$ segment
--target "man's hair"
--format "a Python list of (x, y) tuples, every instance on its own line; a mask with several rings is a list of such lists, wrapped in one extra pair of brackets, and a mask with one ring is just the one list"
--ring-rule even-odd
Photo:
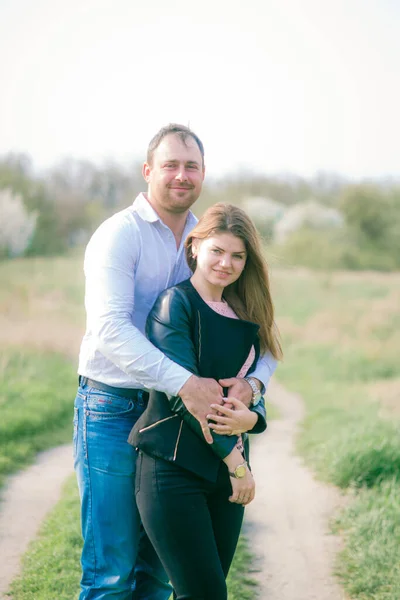
[(198, 146), (201, 153), (203, 165), (204, 167), (204, 147), (199, 137), (188, 127), (175, 123), (171, 123), (161, 128), (151, 140), (148, 147), (147, 154), (147, 164), (152, 165), (154, 151), (155, 151), (163, 139), (168, 135), (172, 134), (177, 135), (184, 144), (187, 145), (187, 139), (192, 137)]

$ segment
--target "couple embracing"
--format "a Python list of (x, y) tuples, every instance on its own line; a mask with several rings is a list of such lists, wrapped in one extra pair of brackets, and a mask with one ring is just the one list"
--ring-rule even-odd
[(266, 415), (263, 393), (281, 355), (269, 285), (268, 273), (257, 231), (248, 216), (234, 205), (215, 204), (198, 221), (189, 210), (200, 195), (205, 172), (203, 143), (194, 132), (182, 125), (171, 124), (161, 129), (150, 142), (143, 172), (148, 192), (139, 195), (131, 206), (102, 223), (89, 242), (85, 256), (87, 326), (80, 353), (79, 383), (74, 412), (74, 455), (80, 493), (83, 543), (80, 600), (168, 600), (172, 592), (177, 600), (227, 600), (226, 578), (237, 546), (245, 505), (254, 499), (255, 483), (250, 469), (248, 433), (260, 433), (266, 429)]

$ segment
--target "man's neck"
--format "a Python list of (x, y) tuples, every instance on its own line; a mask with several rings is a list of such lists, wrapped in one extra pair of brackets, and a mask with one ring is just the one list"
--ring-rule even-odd
[(175, 238), (177, 248), (179, 248), (182, 238), (183, 233), (184, 231), (189, 210), (182, 213), (172, 213), (155, 207), (149, 198), (147, 194), (143, 194), (149, 203), (155, 211), (159, 216), (161, 220), (172, 232)]

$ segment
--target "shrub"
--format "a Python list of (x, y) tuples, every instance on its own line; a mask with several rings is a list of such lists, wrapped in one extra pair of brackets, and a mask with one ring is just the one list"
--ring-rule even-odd
[(0, 253), (6, 256), (14, 257), (23, 255), (27, 249), (35, 232), (37, 219), (37, 212), (28, 212), (25, 206), (21, 195), (13, 193), (10, 188), (0, 190), (0, 213), (2, 217), (0, 224)]

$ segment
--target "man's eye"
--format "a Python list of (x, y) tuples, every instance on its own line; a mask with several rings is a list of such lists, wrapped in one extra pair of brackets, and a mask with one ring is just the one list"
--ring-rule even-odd
[(191, 170), (198, 170), (198, 166), (196, 165), (188, 165), (188, 167), (187, 168)]
[(218, 249), (214, 249), (216, 248), (210, 250), (212, 251), (212, 252), (216, 254), (220, 254), (221, 251)]

